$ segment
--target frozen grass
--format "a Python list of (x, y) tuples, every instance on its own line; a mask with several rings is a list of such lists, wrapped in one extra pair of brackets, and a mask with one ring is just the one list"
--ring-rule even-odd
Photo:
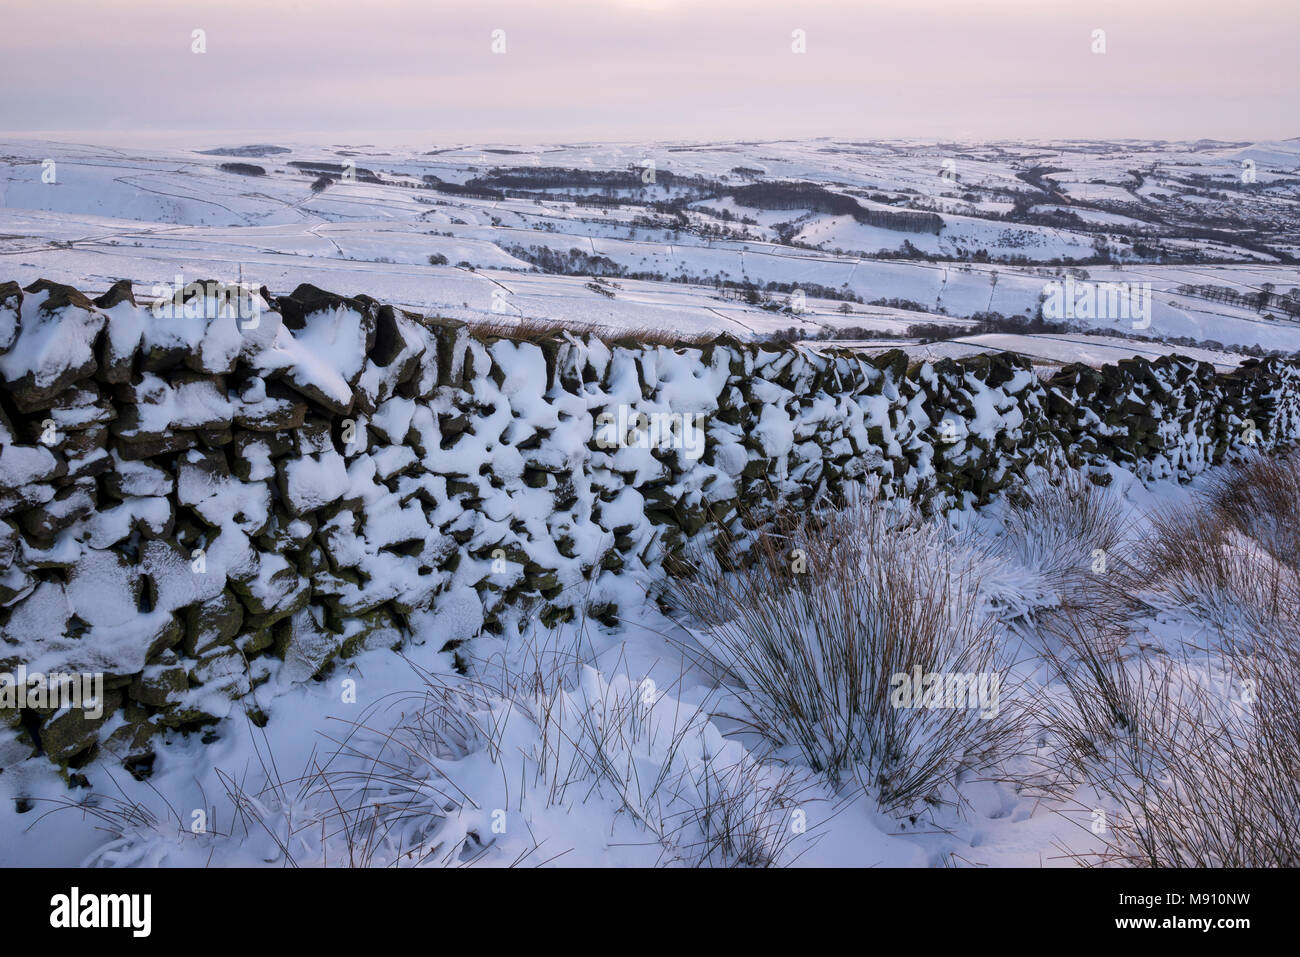
[(1154, 867), (1294, 867), (1300, 865), (1300, 664), (1293, 634), (1282, 640), (1254, 639), (1255, 655), (1227, 655), (1213, 668), (1185, 659), (1150, 656), (1127, 657), (1114, 648), (1096, 647), (1084, 679), (1069, 682), (1075, 720), (1062, 716), (1060, 728), (1071, 729), (1075, 755), (1093, 786), (1111, 808), (1104, 852), (1083, 862)]
[[(747, 562), (698, 556), (692, 567), (676, 569), (670, 600), (693, 619), (703, 656), (735, 691), (745, 713), (734, 715), (777, 747), (793, 747), (805, 763), (838, 785), (854, 777), (876, 792), (882, 810), (899, 811), (951, 800), (956, 777), (965, 769), (988, 767), (1021, 741), (1023, 716), (1006, 682), (1007, 667), (994, 626), (981, 609), (974, 559), (949, 544), (941, 527), (864, 497), (842, 509), (782, 520), (754, 540)], [(988, 717), (968, 707), (899, 707), (894, 697), (895, 675), (913, 675), (917, 669), (926, 674), (998, 676), (1001, 704)]]
[(1210, 482), (1208, 498), (1213, 510), (1242, 532), (1259, 542), (1277, 561), (1300, 570), (1300, 453), (1292, 452), (1274, 457), (1257, 455), (1217, 476)]
[[(1083, 862), (1166, 867), (1300, 866), (1300, 618), (1295, 544), (1300, 525), (1295, 457), (1275, 460), (1255, 459), (1219, 475), (1190, 506), (1156, 514), (1136, 543), (1133, 564), (1122, 567), (1113, 585), (1123, 599), (1082, 608), (1044, 629), (1057, 641), (1046, 645), (1049, 666), (1067, 691), (1051, 708), (1051, 725), (1064, 744), (1058, 754), (1075, 780), (1088, 780), (1115, 810), (1105, 834), (1106, 851)], [(1165, 648), (1136, 641), (1138, 625), (1151, 622), (1155, 612), (1178, 622), (1184, 637)]]
[(285, 781), (267, 750), (255, 786), (220, 771), (229, 826), (194, 832), (174, 809), (162, 814), (142, 803), (96, 795), (56, 802), (56, 809), (89, 815), (109, 836), (87, 866), (193, 864), (207, 857), (276, 866), (406, 867), (411, 866), (534, 866), (558, 860), (573, 850), (532, 829), (537, 822), (567, 819), (579, 805), (591, 816), (584, 825), (597, 843), (627, 821), (621, 833), (652, 850), (651, 863), (680, 866), (767, 867), (789, 864), (817, 837), (795, 824), (795, 811), (807, 812), (818, 800), (815, 777), (802, 770), (764, 763), (710, 724), (704, 707), (689, 707), (628, 674), (607, 680), (589, 667), (533, 647), (527, 668), (486, 667), (492, 682), (417, 670), (422, 688), (380, 700), (332, 740), (332, 753)]
[(1022, 506), (1009, 510), (1004, 536), (996, 540), (992, 550), (997, 557), (1013, 559), (1025, 568), (1035, 570), (1046, 585), (1060, 597), (1062, 605), (1079, 605), (1113, 567), (1123, 565), (1129, 528), (1115, 496), (1079, 471), (1064, 471), (1049, 481), (1045, 481), (1027, 491)]
[(1132, 523), (1121, 498), (1083, 473), (1065, 470), (1050, 476), (1044, 475), (1016, 496), (1014, 504), (1009, 504), (996, 535), (976, 525), (961, 534), (963, 544), (982, 556), (982, 586), (998, 616), (1016, 631), (1033, 633), (1034, 627), (1081, 608), (1100, 610), (1117, 602), (1116, 573), (1123, 571), (1131, 561)]
[(1161, 511), (1152, 517), (1149, 530), (1140, 540), (1132, 567), (1123, 575), (1125, 588), (1134, 609), (1173, 610), (1194, 615), (1230, 643), (1244, 640), (1256, 632), (1300, 627), (1300, 478), (1293, 472), (1300, 460), (1293, 456), (1275, 461), (1254, 459), (1218, 477), (1203, 495), (1181, 508)]

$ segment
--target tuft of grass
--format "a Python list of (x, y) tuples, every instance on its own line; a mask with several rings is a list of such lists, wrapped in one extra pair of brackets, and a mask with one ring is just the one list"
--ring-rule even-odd
[(1108, 735), (1095, 737), (1090, 780), (1112, 809), (1100, 862), (1149, 867), (1300, 867), (1300, 658), (1294, 633), (1281, 637), (1256, 634), (1250, 655), (1227, 654), (1213, 670), (1186, 660), (1153, 656), (1125, 660), (1116, 654), (1101, 657), (1105, 677), (1096, 685), (1068, 682), (1079, 713), (1093, 713), (1075, 728), (1085, 728), (1105, 712), (1091, 699), (1097, 688), (1112, 690), (1124, 719), (1113, 723)]
[(1224, 485), (1214, 490), (1211, 495), (1182, 508), (1157, 512), (1138, 542), (1133, 566), (1125, 574), (1123, 586), (1134, 608), (1190, 614), (1207, 623), (1228, 639), (1272, 627), (1289, 628), (1300, 624), (1300, 570), (1294, 563), (1297, 559), (1279, 554), (1278, 542), (1287, 533), (1276, 532), (1273, 517), (1253, 513), (1245, 504), (1253, 493), (1234, 482), (1224, 507)]
[(1210, 483), (1205, 497), (1213, 512), (1256, 541), (1278, 562), (1300, 571), (1300, 453), (1292, 452), (1281, 456), (1256, 455), (1218, 475)]
[(1036, 612), (1049, 610), (1064, 611), (1086, 607), (1097, 610), (1114, 605), (1117, 596), (1113, 585), (1130, 564), (1131, 526), (1114, 495), (1079, 471), (1067, 470), (1024, 491), (1018, 504), (1007, 513), (1002, 534), (980, 550), (993, 567), (1022, 568), (1041, 593), (1024, 602), (1026, 578), (1020, 574), (998, 598), (1013, 611), (1033, 616)]
[[(882, 809), (896, 811), (949, 801), (961, 771), (988, 767), (1020, 744), (1024, 717), (1006, 680), (1008, 669), (993, 623), (982, 609), (974, 563), (963, 551), (951, 547), (940, 527), (864, 495), (842, 508), (786, 517), (753, 538), (747, 558), (698, 556), (670, 580), (668, 600), (692, 619), (702, 656), (734, 690), (744, 713), (733, 715), (778, 748), (793, 747), (808, 765), (839, 785), (853, 776), (876, 791)], [(1000, 683), (998, 709), (987, 719), (974, 707), (898, 707), (896, 675), (913, 676), (917, 668), (924, 674), (995, 676)]]
[[(1061, 753), (1075, 782), (1087, 780), (1110, 807), (1105, 851), (1080, 861), (1156, 867), (1300, 866), (1300, 579), (1295, 548), (1300, 520), (1296, 458), (1252, 459), (1219, 474), (1189, 506), (1155, 513), (1135, 543), (1132, 563), (1121, 567), (1116, 586), (1124, 601), (1105, 614), (1085, 606), (1043, 628), (1056, 639), (1044, 652), (1050, 669), (1065, 687), (1064, 698), (1049, 706), (1049, 725), (1063, 743)], [(1207, 637), (1203, 648), (1186, 640), (1168, 652), (1134, 641), (1134, 628), (1154, 616), (1183, 618)]]
[[(796, 826), (794, 816), (820, 801), (818, 782), (808, 771), (765, 763), (717, 731), (703, 705), (685, 706), (645, 681), (619, 674), (607, 681), (566, 647), (540, 646), (532, 633), (520, 653), (474, 664), (483, 678), (430, 673), (411, 663), (423, 687), (374, 701), (358, 718), (345, 720), (332, 752), (319, 761), (314, 751), (300, 776), (281, 779), (272, 755), (259, 749), (260, 785), (217, 770), (229, 807), (230, 828), (191, 832), (175, 809), (166, 817), (141, 802), (94, 795), (81, 801), (55, 801), (55, 810), (75, 810), (97, 822), (111, 838), (88, 859), (88, 864), (191, 863), (206, 856), (279, 866), (399, 867), (548, 864), (572, 850), (550, 846), (544, 827), (550, 813), (569, 814), (573, 806), (592, 803), (617, 818), (631, 819), (664, 864), (709, 867), (773, 867), (794, 863), (795, 845), (810, 846), (820, 835)], [(496, 823), (508, 813), (513, 838), (501, 838)]]

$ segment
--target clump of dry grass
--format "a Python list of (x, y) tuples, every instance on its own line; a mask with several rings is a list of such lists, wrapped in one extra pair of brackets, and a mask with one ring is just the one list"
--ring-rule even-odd
[(1096, 570), (1123, 560), (1122, 547), (1127, 538), (1128, 526), (1114, 497), (1107, 489), (1093, 482), (1082, 472), (1071, 470), (1061, 473), (1056, 479), (1029, 492), (1025, 506), (1011, 510), (1008, 522), (1008, 536), (1003, 540), (1021, 562), (1041, 571), (1044, 577), (1069, 597), (1078, 592), (1080, 582), (1100, 573)]
[(580, 335), (587, 330), (582, 324), (568, 324), (528, 317), (509, 318), (476, 319), (468, 323), (467, 331), (474, 338), (480, 341), (486, 341), (499, 338), (520, 341), (536, 342), (554, 337), (565, 331)]
[(1071, 733), (1077, 756), (1090, 763), (1088, 779), (1112, 807), (1100, 862), (1153, 867), (1300, 867), (1300, 658), (1294, 633), (1281, 640), (1254, 635), (1255, 654), (1226, 656), (1214, 670), (1182, 660), (1153, 655), (1130, 658), (1099, 648), (1089, 680), (1067, 681), (1077, 717), (1057, 725)]
[[(1124, 599), (1102, 613), (1086, 607), (1044, 628), (1056, 641), (1044, 650), (1051, 670), (1065, 684), (1065, 698), (1049, 708), (1049, 725), (1061, 740), (1065, 777), (1088, 782), (1118, 811), (1105, 834), (1106, 850), (1091, 859), (1128, 865), (1189, 867), (1300, 866), (1300, 577), (1295, 546), (1300, 543), (1300, 485), (1294, 456), (1279, 460), (1253, 459), (1220, 475), (1187, 507), (1155, 513), (1136, 542), (1132, 562), (1121, 566), (1115, 589)], [(1135, 626), (1157, 614), (1183, 620), (1208, 637), (1204, 647), (1142, 648), (1131, 638)]]
[[(314, 804), (329, 808), (320, 818), (348, 849), (349, 862), (471, 864), (491, 848), (486, 796), (453, 781), (448, 769), (487, 761), (513, 783), (505, 792), (535, 807), (566, 807), (600, 793), (660, 845), (662, 862), (695, 866), (782, 866), (799, 832), (790, 826), (791, 810), (807, 803), (811, 782), (794, 771), (766, 766), (737, 746), (721, 743), (702, 706), (688, 707), (660, 696), (649, 684), (620, 675), (607, 682), (591, 668), (571, 669), (541, 652), (520, 670), (498, 668), (495, 688), (459, 676), (453, 680), (421, 672), (425, 689), (402, 702), (400, 720), (388, 726), (372, 721), (353, 725), (330, 764), (315, 775)], [(518, 860), (545, 858), (535, 837)]]
[(1000, 582), (991, 573), (986, 580), (990, 595), (1008, 617), (1047, 618), (1057, 613), (1083, 608), (1108, 609), (1115, 604), (1115, 572), (1122, 572), (1129, 564), (1130, 524), (1116, 496), (1078, 471), (1065, 471), (1022, 492), (1020, 501), (1007, 512), (1002, 534), (979, 548), (991, 568), (1005, 571)]
[(741, 761), (729, 765), (709, 764), (694, 784), (698, 796), (685, 811), (677, 814), (679, 823), (674, 834), (678, 848), (694, 866), (762, 868), (785, 866), (794, 862), (791, 847), (801, 832), (794, 825), (794, 813), (810, 806), (805, 796), (810, 789), (810, 782), (801, 780), (794, 769), (773, 770), (753, 761)]
[(807, 814), (820, 800), (818, 782), (807, 770), (765, 764), (737, 743), (722, 738), (702, 705), (686, 706), (627, 674), (608, 680), (573, 660), (565, 648), (537, 646), (533, 635), (521, 659), (501, 660), (483, 668), (487, 680), (427, 672), (411, 663), (423, 687), (377, 700), (355, 719), (345, 720), (333, 752), (318, 761), (314, 752), (300, 776), (283, 780), (269, 751), (263, 756), (260, 786), (218, 771), (230, 807), (231, 829), (189, 832), (180, 812), (166, 817), (139, 802), (101, 798), (56, 802), (56, 809), (75, 809), (95, 819), (112, 838), (89, 859), (94, 864), (189, 863), (205, 854), (242, 855), (247, 846), (263, 865), (348, 867), (470, 866), (489, 859), (512, 866), (549, 864), (572, 849), (550, 844), (545, 825), (549, 814), (592, 802), (614, 816), (632, 820), (665, 865), (767, 867), (791, 864), (796, 843), (806, 847), (818, 837), (792, 823), (796, 812)]
[(1294, 452), (1281, 456), (1257, 455), (1233, 467), (1210, 482), (1206, 498), (1214, 512), (1260, 544), (1279, 562), (1300, 571), (1300, 454)]
[(1214, 482), (1188, 506), (1155, 514), (1140, 539), (1133, 564), (1125, 576), (1124, 587), (1135, 609), (1172, 609), (1196, 615), (1231, 641), (1233, 635), (1300, 625), (1300, 477), (1289, 471), (1300, 465), (1295, 457), (1276, 461), (1258, 458), (1232, 469)]
[[(808, 764), (838, 784), (853, 776), (877, 790), (882, 808), (900, 810), (951, 799), (953, 785), (962, 769), (988, 766), (1021, 741), (1022, 715), (1005, 681), (1007, 668), (993, 624), (982, 611), (974, 561), (950, 544), (941, 528), (865, 496), (840, 509), (782, 518), (752, 538), (748, 558), (717, 561), (702, 555), (672, 579), (669, 601), (694, 619), (705, 662), (733, 687), (746, 712), (736, 716), (777, 747), (793, 746)], [(896, 675), (914, 675), (917, 668), (925, 674), (998, 676), (1001, 698), (991, 714), (967, 707), (898, 707)]]
[(1237, 621), (1295, 621), (1300, 584), (1295, 571), (1280, 563), (1261, 543), (1245, 534), (1218, 511), (1195, 508), (1156, 514), (1142, 543), (1140, 562), (1130, 577), (1128, 588), (1139, 605), (1178, 609), (1204, 619), (1226, 635), (1234, 632)]
[(1144, 675), (1139, 666), (1141, 661), (1129, 645), (1129, 626), (1121, 620), (1093, 614), (1084, 609), (1071, 608), (1039, 625), (1045, 638), (1041, 650), (1051, 678), (1061, 682), (1065, 694), (1046, 697), (1042, 712), (1044, 728), (1055, 741), (1044, 753), (1048, 768), (1042, 779), (1044, 790), (1066, 793), (1086, 781), (1091, 766), (1102, 759), (1114, 743), (1137, 726)]

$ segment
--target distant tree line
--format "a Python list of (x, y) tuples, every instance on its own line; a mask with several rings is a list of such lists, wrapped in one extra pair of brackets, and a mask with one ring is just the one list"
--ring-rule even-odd
[(1186, 284), (1178, 286), (1175, 291), (1182, 295), (1253, 309), (1262, 313), (1269, 309), (1277, 309), (1291, 318), (1300, 318), (1300, 288), (1292, 288), (1285, 294), (1276, 293), (1273, 283), (1264, 283), (1259, 290), (1244, 291), (1230, 287), (1207, 284)]
[(266, 176), (266, 170), (262, 167), (254, 164), (234, 162), (226, 162), (219, 165), (220, 169), (227, 172), (247, 176)]
[[(338, 180), (349, 168), (342, 164), (323, 162), (292, 161), (286, 164), (308, 174), (315, 174), (328, 176), (333, 180)], [(382, 184), (386, 182), (371, 170), (361, 167), (356, 167), (352, 170), (355, 175), (357, 181), (378, 184)]]
[(528, 263), (539, 271), (551, 274), (629, 279), (709, 286), (719, 290), (736, 293), (736, 297), (751, 304), (762, 306), (772, 302), (772, 293), (792, 294), (798, 289), (808, 297), (847, 302), (862, 302), (862, 298), (846, 287), (835, 288), (811, 282), (795, 283), (772, 281), (760, 284), (750, 280), (735, 280), (718, 276), (709, 277), (682, 273), (670, 276), (658, 271), (631, 271), (609, 258), (574, 247), (565, 252), (546, 246), (497, 243), (498, 247), (512, 257)]
[(943, 218), (934, 212), (887, 210), (873, 210), (865, 208), (854, 198), (828, 189), (817, 184), (793, 182), (763, 182), (728, 189), (736, 204), (767, 209), (808, 209), (833, 215), (850, 216), (857, 222), (876, 227), (899, 231), (939, 233), (943, 225)]

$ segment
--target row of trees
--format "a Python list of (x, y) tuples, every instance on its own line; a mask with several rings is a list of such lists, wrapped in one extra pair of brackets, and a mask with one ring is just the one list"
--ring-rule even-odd
[(1179, 294), (1251, 309), (1263, 313), (1270, 309), (1277, 309), (1291, 318), (1300, 318), (1300, 288), (1294, 287), (1284, 294), (1278, 293), (1274, 284), (1265, 282), (1258, 290), (1242, 290), (1230, 287), (1210, 284), (1181, 284), (1176, 290)]

